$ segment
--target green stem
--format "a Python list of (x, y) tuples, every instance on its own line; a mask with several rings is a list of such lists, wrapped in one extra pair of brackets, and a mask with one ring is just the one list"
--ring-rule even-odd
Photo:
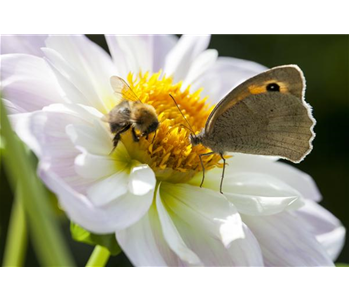
[(19, 267), (23, 266), (24, 261), (27, 247), (27, 231), (24, 212), (21, 199), (23, 196), (22, 192), (19, 187), (17, 190), (16, 198), (13, 204), (8, 232), (7, 235), (6, 245), (3, 262), (3, 267)]
[(74, 262), (63, 237), (62, 233), (52, 207), (49, 201), (47, 192), (42, 184), (36, 175), (36, 166), (29, 154), (25, 150), (23, 145), (14, 133), (10, 125), (3, 102), (0, 100), (1, 122), (1, 127), (2, 135), (5, 141), (4, 161), (7, 175), (12, 183), (21, 187), (23, 193), (22, 202), (27, 219), (31, 235), (33, 238), (33, 245), (40, 263), (45, 266), (73, 266)]
[(91, 256), (86, 265), (85, 272), (85, 286), (86, 300), (101, 300), (105, 299), (105, 266), (109, 259), (110, 253), (106, 248), (100, 246), (96, 246), (91, 255)]
[(110, 253), (108, 249), (104, 247), (100, 246), (96, 246), (93, 251), (86, 265), (86, 267), (104, 267), (106, 264), (110, 256)]

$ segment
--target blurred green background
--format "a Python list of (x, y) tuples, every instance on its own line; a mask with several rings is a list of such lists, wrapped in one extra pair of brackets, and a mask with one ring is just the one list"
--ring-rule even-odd
[[(341, 220), (345, 227), (349, 229), (349, 90), (349, 37), (345, 35), (213, 35), (209, 47), (219, 50), (219, 56), (228, 56), (255, 61), (268, 67), (272, 67), (286, 64), (296, 64), (303, 70), (307, 82), (306, 99), (313, 107), (313, 112), (317, 122), (315, 129), (316, 135), (313, 152), (297, 167), (312, 176), (316, 182), (323, 196), (321, 204)], [(12, 201), (12, 195), (1, 162), (0, 203), (0, 259), (2, 260)], [(68, 219), (61, 215), (62, 227), (78, 265), (83, 267), (91, 254), (93, 247), (73, 241), (70, 236)], [(121, 254), (109, 260), (108, 266), (131, 266), (125, 255)], [(349, 263), (349, 244), (348, 239), (337, 262)], [(30, 245), (26, 260), (26, 266), (37, 266), (38, 262)], [(99, 35), (90, 35), (89, 38), (108, 50), (104, 37)]]

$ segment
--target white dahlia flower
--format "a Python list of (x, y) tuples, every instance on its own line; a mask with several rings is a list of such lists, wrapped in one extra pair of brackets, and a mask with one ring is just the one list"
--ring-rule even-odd
[[(201, 145), (192, 147), (188, 140), (188, 131), (179, 125), (184, 121), (168, 94), (173, 95), (195, 130), (201, 130), (215, 102), (240, 82), (264, 70), (263, 66), (253, 62), (226, 57), (219, 57), (216, 50), (208, 49), (210, 36), (183, 36), (178, 39), (173, 36), (121, 36), (107, 35), (106, 39), (111, 55), (84, 36), (2, 36), (1, 87), (5, 102), (17, 133), (39, 158), (39, 174), (43, 181), (58, 197), (61, 205), (71, 220), (91, 232), (101, 234), (115, 232), (117, 242), (134, 266), (332, 266), (343, 245), (345, 230), (337, 219), (317, 203), (322, 198), (311, 177), (291, 166), (267, 157), (233, 154), (227, 161), (223, 195), (219, 193), (221, 166), (219, 154), (205, 157), (204, 163), (207, 173), (204, 188), (199, 188), (202, 172), (198, 154), (210, 151)], [(124, 133), (115, 151), (111, 153), (113, 136), (107, 124), (100, 119), (117, 104), (109, 79), (115, 75), (124, 78), (143, 102), (153, 105), (161, 122), (155, 138), (153, 133), (136, 143), (129, 132)]]

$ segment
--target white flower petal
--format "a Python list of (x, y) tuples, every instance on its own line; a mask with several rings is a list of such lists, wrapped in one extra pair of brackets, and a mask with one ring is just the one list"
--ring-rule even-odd
[(165, 61), (167, 55), (175, 46), (178, 41), (178, 38), (174, 35), (155, 35), (153, 38), (153, 44), (154, 42), (153, 51), (153, 69), (152, 67), (153, 72), (157, 72), (164, 69)]
[(218, 192), (186, 184), (178, 184), (162, 183), (160, 189), (160, 195), (163, 203), (172, 211), (186, 222), (190, 222), (203, 229), (214, 238), (220, 240), (227, 248), (231, 242), (237, 239), (244, 238), (244, 233), (242, 229), (242, 224), (240, 216), (235, 208), (223, 195)]
[(119, 76), (126, 78), (129, 72), (137, 75), (141, 70), (143, 73), (148, 72), (158, 72), (164, 65), (165, 58), (169, 51), (175, 46), (177, 39), (175, 36), (161, 35), (148, 35), (136, 36), (132, 35), (128, 36), (106, 35), (106, 39), (116, 67)]
[(253, 233), (257, 239), (262, 250), (265, 266), (333, 266), (331, 259), (322, 246), (310, 232), (307, 224), (301, 219), (289, 212), (284, 212), (275, 215), (259, 217), (255, 216), (242, 216), (243, 220)]
[(93, 124), (94, 120), (99, 119), (93, 114), (93, 110), (76, 105), (68, 104), (55, 104), (47, 107), (42, 111), (31, 113), (11, 116), (11, 120), (17, 133), (37, 155), (39, 159), (48, 163), (50, 172), (53, 172), (64, 180), (71, 187), (82, 193), (85, 193), (87, 187), (96, 180), (88, 178), (84, 178), (76, 173), (74, 161), (77, 156), (81, 153), (74, 145), (65, 131), (67, 126), (71, 124), (88, 126), (89, 124)]
[[(171, 224), (175, 226), (177, 237), (198, 256), (202, 263), (206, 266), (259, 266), (263, 265), (263, 261), (260, 249), (256, 240), (253, 235), (241, 221), (240, 217), (235, 208), (219, 193), (185, 184), (178, 184), (162, 183), (160, 187), (161, 205), (166, 207), (171, 220)], [(184, 261), (185, 259), (171, 247)], [(165, 237), (169, 232), (164, 232)]]
[[(223, 191), (228, 200), (233, 203), (239, 212), (248, 215), (269, 215), (279, 213), (285, 210), (294, 210), (299, 208), (305, 204), (301, 196), (297, 191), (278, 179), (261, 173), (243, 172), (237, 172), (233, 169), (227, 168), (224, 178), (223, 185)], [(206, 184), (203, 186), (218, 190), (220, 183), (222, 170), (220, 169), (210, 171), (210, 176), (205, 180)]]
[(328, 211), (316, 203), (312, 201), (306, 201), (305, 206), (295, 212), (296, 215), (308, 224), (310, 231), (314, 234), (316, 238), (322, 245), (327, 251), (334, 262), (339, 255), (344, 245), (345, 241), (345, 237), (346, 231), (344, 227), (338, 219)]
[[(169, 199), (166, 197), (160, 199), (158, 194), (156, 207), (158, 211), (156, 214), (155, 205), (149, 210), (148, 215), (139, 222), (121, 232), (117, 232), (116, 236), (119, 243), (134, 265), (138, 267), (151, 267), (155, 272), (159, 266), (164, 271), (237, 271), (239, 266), (244, 266), (243, 271), (250, 271), (256, 267), (260, 270), (263, 265), (263, 261), (260, 248), (254, 236), (244, 224), (242, 225), (245, 238), (237, 239), (230, 243), (226, 249), (220, 240), (211, 235), (206, 232), (207, 228), (201, 226), (192, 220), (193, 213), (185, 216), (172, 211), (173, 205), (170, 209), (167, 205)], [(188, 261), (190, 261), (189, 257), (194, 254), (199, 257), (204, 264), (201, 268), (185, 262), (177, 257), (172, 250)], [(142, 251), (139, 249), (151, 249), (148, 251)], [(188, 252), (187, 245), (192, 252)], [(212, 203), (218, 198), (213, 198)], [(160, 185), (160, 195), (162, 190)], [(163, 186), (168, 183), (162, 183)]]
[(165, 206), (166, 200), (162, 200), (160, 196), (160, 191), (161, 185), (158, 189), (156, 199), (156, 205), (164, 237), (169, 246), (172, 250), (174, 252), (184, 261), (191, 265), (199, 265), (201, 264), (200, 260), (196, 254), (187, 247), (172, 220)]
[(219, 57), (214, 65), (210, 68), (192, 84), (192, 89), (195, 90), (203, 88), (202, 96), (209, 96), (209, 100), (212, 104), (217, 103), (231, 90), (239, 84), (253, 76), (267, 69), (267, 68), (254, 62), (245, 60), (227, 57)]
[(88, 105), (92, 105), (89, 101), (85, 96), (67, 77), (63, 76), (61, 72), (49, 61), (47, 61), (48, 66), (50, 67), (59, 85), (59, 92), (60, 96), (64, 99), (66, 103), (81, 104)]
[[(4, 98), (2, 98), (2, 100), (6, 109), (6, 110), (9, 115), (14, 114), (22, 114), (26, 113), (26, 110), (18, 105), (19, 104), (13, 103), (14, 102), (8, 100)], [(1, 90), (1, 86), (0, 88)]]
[(83, 153), (77, 156), (75, 160), (75, 169), (77, 174), (84, 178), (91, 178), (96, 179), (105, 177), (110, 176), (118, 169), (115, 161), (112, 157), (108, 156), (103, 156), (91, 154), (87, 152), (83, 152)]
[(40, 48), (44, 46), (47, 35), (1, 35), (0, 48), (0, 54), (20, 53), (25, 54), (29, 54), (40, 57), (44, 55), (43, 54)]
[(85, 125), (76, 124), (78, 125), (71, 124), (66, 127), (66, 132), (76, 147), (87, 150), (87, 152), (98, 155), (108, 156), (111, 152), (113, 148), (112, 143), (112, 139), (110, 135), (105, 126), (101, 124), (101, 121), (95, 120), (92, 125)]
[(190, 67), (195, 58), (208, 47), (210, 39), (210, 35), (203, 36), (183, 35), (179, 40), (175, 47), (169, 52), (165, 60), (164, 73), (168, 76), (173, 74), (174, 82), (177, 82), (185, 78)]
[(152, 54), (153, 50), (153, 36), (149, 35), (114, 35), (117, 45), (123, 53), (124, 58), (127, 62), (128, 70), (136, 74), (139, 72), (143, 72), (152, 71), (153, 58)]
[(304, 198), (316, 201), (319, 201), (323, 198), (315, 182), (311, 176), (307, 174), (293, 166), (280, 161), (277, 162), (274, 162), (264, 166), (262, 164), (253, 166), (255, 170), (265, 170), (265, 173), (278, 178), (283, 181), (298, 191)]
[(209, 69), (216, 61), (218, 57), (218, 53), (217, 50), (211, 49), (205, 51), (198, 55), (199, 56), (195, 59), (191, 65), (187, 75), (183, 83), (182, 87), (183, 91), (187, 86), (191, 84)]
[(52, 49), (48, 48), (41, 48), (49, 65), (55, 75), (57, 80), (60, 84), (62, 97), (65, 97), (67, 103), (77, 103), (92, 106), (101, 111), (105, 113), (106, 112), (104, 103), (97, 93), (90, 81), (87, 75), (76, 70), (67, 62), (63, 56), (56, 51)]
[(227, 176), (225, 185), (224, 186), (224, 193), (229, 201), (231, 201), (236, 207), (240, 213), (250, 215), (271, 215), (279, 213), (285, 210), (292, 210), (300, 208), (303, 204), (303, 200), (300, 194), (295, 190), (285, 184), (281, 181), (273, 177), (254, 173), (239, 173), (232, 176)]
[[(127, 62), (127, 66), (128, 72), (132, 72), (137, 75), (140, 71), (144, 73), (148, 71), (152, 71), (153, 59), (153, 40), (152, 42), (153, 37), (144, 35), (145, 36), (113, 36), (116, 41), (117, 46), (116, 45), (112, 48), (115, 52), (117, 47), (123, 53), (123, 59)], [(112, 40), (109, 36), (108, 41)], [(119, 59), (116, 56), (115, 59)], [(128, 74), (124, 74), (125, 77)], [(116, 43), (114, 42), (112, 45)]]
[(93, 107), (77, 104), (70, 104), (64, 103), (66, 104), (53, 104), (49, 106), (43, 107), (43, 111), (51, 112), (66, 113), (75, 117), (80, 120), (82, 120), (87, 123), (89, 124), (93, 124), (95, 120), (99, 120), (102, 118), (103, 114)]
[(119, 199), (121, 196), (126, 194), (128, 190), (127, 185), (128, 187), (128, 175), (129, 177), (127, 165), (126, 163), (124, 167), (119, 169), (112, 175), (106, 178), (100, 180), (96, 183), (91, 186), (87, 189), (87, 196), (95, 206), (103, 206)]
[(138, 164), (129, 171), (129, 162), (125, 161), (126, 162), (118, 162), (118, 166), (114, 167), (114, 171), (112, 175), (99, 181), (88, 188), (87, 195), (96, 206), (102, 206), (112, 202), (121, 202), (118, 198), (128, 193), (127, 196), (136, 200), (154, 191), (156, 182), (155, 175), (151, 168), (146, 165), (142, 165)]
[(78, 152), (65, 133), (65, 127), (67, 123), (76, 121), (67, 114), (55, 113), (47, 113), (39, 110), (38, 112), (14, 115), (11, 118), (14, 129), (21, 139), (34, 151), (37, 156), (41, 157), (45, 156), (50, 157), (63, 157), (72, 156)]
[(298, 169), (290, 165), (280, 161), (273, 161), (273, 159), (265, 159), (269, 157), (250, 155), (237, 155), (235, 152), (232, 159), (229, 161), (230, 167), (238, 172), (242, 170), (246, 172), (254, 172), (269, 175), (277, 178), (286, 183), (290, 186), (295, 189), (301, 194), (303, 198), (312, 200), (317, 201), (321, 200), (322, 197), (312, 177)]
[(111, 76), (116, 75), (116, 70), (109, 55), (100, 47), (84, 36), (68, 36), (50, 36), (46, 41), (46, 46), (60, 53), (61, 55), (75, 71), (89, 79), (89, 82), (94, 88), (101, 99), (112, 96), (113, 92), (109, 82)]
[(3, 96), (7, 100), (13, 104), (9, 108), (9, 113), (25, 112), (29, 112), (37, 110), (41, 110), (44, 106), (57, 102), (64, 102), (64, 101), (59, 92), (59, 87), (53, 74), (45, 62), (44, 59), (30, 55), (22, 54), (9, 54), (0, 56), (1, 76), (1, 88)]
[(214, 238), (197, 226), (192, 226), (190, 220), (185, 222), (177, 215), (173, 213), (172, 218), (177, 228), (186, 245), (196, 253), (204, 265), (205, 266), (210, 267), (245, 266), (263, 266), (263, 260), (261, 250), (257, 241), (254, 236), (244, 223), (242, 226), (245, 238), (234, 240), (227, 249), (219, 240)]
[[(114, 231), (122, 230), (128, 227), (137, 222), (146, 214), (150, 207), (153, 201), (154, 195), (154, 188), (146, 194), (139, 196), (133, 194), (129, 192), (119, 197), (115, 200), (104, 206), (103, 210), (105, 214), (110, 214), (110, 217), (114, 218), (113, 222), (114, 224)], [(119, 182), (118, 186), (114, 186), (114, 189), (118, 189), (121, 185)]]
[[(23, 141), (24, 141), (37, 156), (41, 153), (41, 146), (38, 142), (35, 136), (33, 135), (31, 122), (32, 122), (32, 116), (36, 113), (30, 112), (32, 113), (16, 113), (8, 116), (11, 123), (11, 125), (13, 129), (21, 139)], [(41, 123), (45, 122), (44, 121), (43, 119)]]
[(150, 190), (154, 190), (155, 189), (156, 181), (155, 175), (151, 168), (147, 165), (138, 165), (132, 169), (129, 178), (128, 189), (132, 194), (136, 195), (141, 196), (148, 193)]
[(52, 171), (52, 169), (47, 163), (42, 162), (39, 167), (39, 174), (47, 187), (57, 194), (61, 205), (68, 215), (70, 219), (84, 228), (92, 232), (101, 234), (106, 233), (110, 233), (124, 229), (139, 221), (147, 212), (152, 202), (154, 190), (147, 194), (139, 197), (129, 193), (127, 193), (117, 199), (117, 201), (112, 201), (107, 205), (100, 207), (93, 205), (87, 197), (73, 189)]
[(117, 241), (134, 266), (179, 266), (184, 264), (178, 257), (169, 247), (164, 239), (158, 215), (153, 204), (146, 215), (139, 221), (126, 229), (116, 232)]
[(76, 153), (70, 157), (58, 157), (54, 156), (49, 158), (47, 157), (42, 157), (40, 161), (42, 163), (46, 166), (46, 171), (56, 175), (67, 185), (75, 191), (73, 192), (79, 193), (85, 196), (88, 188), (96, 182), (96, 178), (88, 178), (80, 176), (76, 171), (76, 166), (75, 168), (74, 159), (79, 154)]
[(116, 68), (116, 72), (115, 75), (117, 75), (121, 77), (126, 78), (129, 72), (131, 71), (127, 61), (127, 53), (124, 53), (124, 52), (120, 47), (118, 43), (117, 36), (115, 35), (107, 35), (109, 34), (105, 35), (105, 36), (108, 46), (110, 52), (114, 63)]

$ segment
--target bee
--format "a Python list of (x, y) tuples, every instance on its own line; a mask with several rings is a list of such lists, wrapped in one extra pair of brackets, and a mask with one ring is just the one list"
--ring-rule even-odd
[[(157, 130), (159, 126), (158, 118), (154, 107), (141, 101), (130, 87), (123, 79), (117, 76), (112, 76), (110, 80), (113, 89), (120, 103), (113, 108), (109, 113), (102, 118), (103, 121), (109, 123), (110, 129), (113, 134), (115, 134), (113, 140), (113, 147), (112, 152), (114, 151), (118, 143), (121, 138), (121, 134), (131, 129), (132, 135), (134, 142), (138, 142), (141, 137), (145, 136), (146, 137), (151, 133)], [(139, 136), (136, 131), (140, 132)]]

